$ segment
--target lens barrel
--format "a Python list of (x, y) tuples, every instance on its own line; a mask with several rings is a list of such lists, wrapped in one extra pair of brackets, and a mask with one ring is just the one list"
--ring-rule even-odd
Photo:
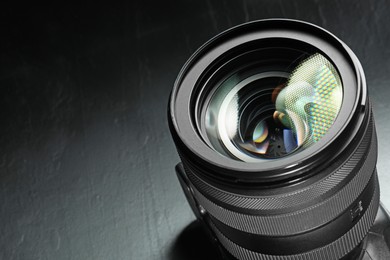
[(283, 19), (270, 19), (243, 24), (222, 33), (210, 40), (197, 51), (184, 66), (175, 83), (170, 99), (168, 117), (171, 132), (182, 162), (178, 167), (178, 176), (188, 200), (198, 218), (205, 223), (213, 236), (229, 255), (239, 260), (254, 259), (325, 259), (356, 259), (355, 251), (361, 244), (374, 222), (379, 206), (379, 188), (376, 170), (377, 152), (376, 131), (363, 70), (354, 53), (342, 42), (332, 34), (317, 26), (305, 22)]

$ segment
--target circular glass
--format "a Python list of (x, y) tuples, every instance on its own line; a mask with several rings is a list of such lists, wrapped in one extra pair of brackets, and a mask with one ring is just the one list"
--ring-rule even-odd
[(318, 52), (310, 53), (294, 50), (283, 49), (279, 53), (279, 57), (284, 52), (289, 53), (288, 58), (269, 58), (257, 61), (253, 60), (246, 65), (232, 71), (215, 83), (208, 98), (205, 102), (200, 124), (206, 140), (212, 148), (228, 157), (248, 162), (281, 158), (305, 149), (317, 142), (326, 134), (333, 124), (340, 110), (343, 98), (343, 89), (340, 77), (335, 67), (328, 59)]

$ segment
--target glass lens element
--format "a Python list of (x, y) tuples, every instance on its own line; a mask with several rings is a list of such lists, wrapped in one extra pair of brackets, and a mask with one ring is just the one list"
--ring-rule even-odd
[(320, 54), (316, 53), (299, 62), (295, 63), (293, 69), (279, 69), (263, 67), (245, 68), (237, 71), (218, 84), (209, 101), (205, 112), (204, 127), (209, 143), (214, 149), (227, 156), (247, 162), (255, 162), (260, 160), (277, 159), (304, 149), (319, 141), (328, 131), (333, 124), (340, 110), (343, 97), (342, 83), (337, 71), (330, 61)]
[[(276, 102), (276, 119), (280, 121), (286, 128), (292, 130), (297, 139), (297, 145), (307, 147), (321, 139), (327, 132), (332, 125), (339, 112), (342, 101), (342, 86), (340, 78), (335, 68), (325, 57), (320, 54), (316, 54), (311, 56), (300, 64), (297, 67), (292, 73), (290, 77), (286, 88), (282, 89), (277, 97)], [(283, 120), (279, 119), (282, 114)]]

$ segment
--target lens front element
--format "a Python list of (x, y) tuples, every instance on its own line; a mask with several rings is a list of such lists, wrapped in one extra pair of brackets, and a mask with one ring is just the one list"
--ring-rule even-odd
[(248, 162), (256, 162), (263, 160), (281, 158), (306, 148), (319, 141), (328, 131), (333, 124), (340, 110), (343, 98), (343, 91), (340, 77), (336, 69), (331, 62), (320, 53), (311, 54), (303, 53), (289, 61), (284, 60), (279, 64), (273, 60), (268, 64), (264, 61), (259, 65), (252, 65), (238, 69), (217, 84), (207, 105), (204, 121), (206, 136), (212, 148), (228, 157)]

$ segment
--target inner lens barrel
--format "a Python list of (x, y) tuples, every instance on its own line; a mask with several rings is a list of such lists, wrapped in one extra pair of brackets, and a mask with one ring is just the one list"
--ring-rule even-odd
[(357, 58), (346, 45), (329, 32), (309, 23), (282, 19), (273, 19), (248, 23), (231, 29), (215, 37), (200, 48), (185, 65), (179, 75), (172, 92), (169, 107), (169, 126), (184, 168), (179, 167), (179, 178), (189, 201), (198, 218), (202, 220), (229, 255), (239, 260), (256, 259), (345, 259), (352, 255), (356, 259), (356, 252), (374, 221), (379, 206), (379, 189), (376, 171), (377, 147), (375, 128), (363, 70)]

